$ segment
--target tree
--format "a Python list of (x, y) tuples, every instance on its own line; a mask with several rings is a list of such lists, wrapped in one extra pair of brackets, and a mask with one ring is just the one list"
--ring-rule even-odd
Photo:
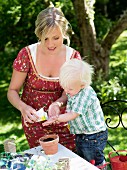
[(109, 70), (109, 59), (111, 48), (116, 41), (117, 39), (124, 30), (127, 29), (127, 10), (125, 10), (118, 20), (114, 23), (110, 29), (106, 34), (104, 38), (99, 42), (97, 40), (94, 22), (94, 10), (95, 0), (71, 0), (73, 4), (75, 11), (77, 19), (78, 27), (79, 25), (80, 38), (82, 49), (83, 58), (93, 65), (94, 65), (95, 69), (95, 73), (97, 74), (101, 71), (103, 73), (103, 77), (104, 79), (107, 78)]
[[(115, 5), (113, 0), (104, 0), (103, 2), (100, 0), (96, 0), (97, 2), (101, 2), (103, 6), (95, 8), (93, 7), (96, 5), (95, 0), (52, 0), (52, 3), (56, 6), (61, 8), (69, 22), (71, 23), (74, 33), (71, 37), (71, 46), (75, 48), (80, 51), (84, 59), (93, 65), (94, 65), (96, 74), (99, 74), (100, 70), (104, 74), (103, 78), (108, 77), (109, 63), (109, 59), (111, 48), (119, 36), (127, 27), (127, 12), (125, 11), (118, 20), (118, 13), (126, 7), (124, 0), (116, 0), (115, 3), (117, 4), (117, 10), (121, 4), (121, 10), (118, 11), (111, 6)], [(0, 52), (5, 51), (6, 48), (10, 48), (12, 52), (12, 50), (17, 51), (21, 48), (29, 44), (31, 44), (37, 41), (37, 39), (34, 33), (36, 16), (43, 9), (50, 5), (50, 0), (39, 0), (35, 1), (29, 0), (28, 1), (22, 0), (12, 0), (6, 1), (0, 0), (1, 7), (0, 10), (0, 33), (1, 31), (0, 38)], [(104, 34), (106, 35), (102, 34), (105, 22), (101, 21), (101, 26), (97, 18), (93, 19), (98, 15), (93, 15), (97, 9), (102, 11), (102, 18), (104, 13), (110, 17), (108, 24), (107, 22), (108, 27), (112, 24), (110, 16), (112, 16), (116, 19), (117, 17), (117, 22), (113, 21), (114, 25), (113, 25), (108, 32), (106, 27)], [(111, 9), (117, 11), (117, 15), (113, 10), (108, 11), (102, 10), (107, 8), (107, 2)], [(10, 60), (13, 60), (12, 56), (10, 55)], [(98, 38), (98, 34), (102, 35)]]

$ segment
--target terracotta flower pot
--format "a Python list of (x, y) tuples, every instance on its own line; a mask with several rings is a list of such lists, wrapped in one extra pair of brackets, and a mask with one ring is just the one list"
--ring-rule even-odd
[(47, 134), (49, 135), (45, 135), (39, 139), (40, 144), (42, 147), (46, 155), (50, 155), (54, 154), (58, 152), (58, 148), (59, 136), (55, 134)]

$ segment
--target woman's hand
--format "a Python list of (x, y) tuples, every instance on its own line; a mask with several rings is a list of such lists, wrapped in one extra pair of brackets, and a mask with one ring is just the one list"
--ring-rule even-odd
[(22, 116), (23, 116), (25, 125), (28, 126), (27, 123), (28, 121), (28, 123), (32, 123), (36, 122), (39, 118), (36, 114), (36, 110), (31, 107), (32, 106), (27, 105), (24, 103), (22, 107), (20, 109)]

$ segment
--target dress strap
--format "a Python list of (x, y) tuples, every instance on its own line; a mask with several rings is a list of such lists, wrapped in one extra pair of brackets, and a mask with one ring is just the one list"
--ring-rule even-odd
[(37, 74), (37, 71), (34, 64), (30, 51), (28, 47), (29, 46), (25, 47), (28, 54), (28, 56), (30, 60), (30, 62), (35, 73)]
[(73, 50), (73, 55), (72, 53), (71, 59), (74, 58), (75, 54), (76, 54), (76, 50)]
[(66, 61), (70, 60), (71, 57), (73, 53), (74, 49), (68, 46), (66, 46)]

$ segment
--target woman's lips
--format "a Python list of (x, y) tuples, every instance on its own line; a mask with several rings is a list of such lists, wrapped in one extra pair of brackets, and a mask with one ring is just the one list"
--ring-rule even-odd
[(48, 48), (49, 51), (53, 51), (57, 48), (56, 47), (54, 48)]

